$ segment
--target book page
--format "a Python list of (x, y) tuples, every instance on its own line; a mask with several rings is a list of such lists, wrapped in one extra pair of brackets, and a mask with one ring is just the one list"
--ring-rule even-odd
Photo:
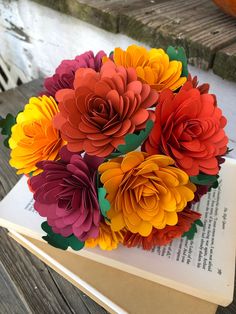
[[(172, 261), (194, 266), (207, 272), (213, 272), (221, 276), (223, 271), (220, 262), (219, 255), (217, 251), (218, 248), (216, 244), (219, 242), (227, 227), (229, 217), (228, 216), (229, 208), (225, 206), (221, 206), (220, 200), (222, 199), (222, 179), (220, 179), (218, 189), (212, 189), (200, 202), (196, 204), (191, 208), (203, 214), (201, 219), (204, 223), (203, 227), (198, 227), (198, 233), (194, 240), (189, 240), (185, 237), (174, 241), (166, 246), (160, 247), (156, 247), (153, 252)], [(198, 250), (194, 250), (197, 246)]]
[(236, 191), (234, 192), (235, 187), (236, 167), (236, 161), (228, 158), (223, 165), (220, 174), (219, 188), (211, 190), (207, 195), (203, 196), (200, 202), (196, 204), (193, 209), (202, 213), (202, 217), (203, 227), (198, 227), (198, 231), (193, 240), (188, 240), (184, 238), (177, 239), (167, 246), (157, 247), (152, 252), (147, 252), (137, 248), (127, 249), (121, 247), (114, 251), (110, 252), (103, 252), (99, 249), (83, 250), (80, 254), (124, 270), (143, 277), (196, 296), (214, 303), (226, 306), (233, 301), (235, 261), (236, 235)]
[(6, 196), (0, 203), (0, 226), (10, 229), (12, 229), (27, 235), (40, 239), (43, 234), (41, 227), (41, 223), (46, 219), (42, 217), (34, 210), (34, 204), (33, 195), (30, 191), (28, 187), (27, 182), (28, 178), (24, 175), (17, 183), (14, 187)]
[[(227, 159), (223, 165), (220, 175), (220, 183), (218, 189), (214, 189), (202, 198), (200, 202), (194, 206), (194, 209), (202, 213), (203, 227), (198, 227), (198, 231), (193, 240), (188, 240), (184, 238), (177, 239), (167, 246), (161, 247), (157, 247), (152, 251), (145, 251), (140, 248), (136, 248), (128, 249), (121, 246), (116, 250), (110, 252), (100, 250), (99, 248), (91, 249), (84, 249), (76, 253), (102, 263), (131, 273), (181, 291), (201, 298), (214, 303), (226, 306), (232, 301), (233, 297), (234, 279), (236, 236), (236, 194), (234, 191), (234, 185), (236, 174), (236, 161), (232, 159)], [(22, 178), (14, 188), (0, 204), (0, 224), (4, 226), (30, 236), (38, 238), (44, 234), (39, 225), (46, 219), (41, 217), (32, 209), (32, 194), (29, 190), (25, 178)]]

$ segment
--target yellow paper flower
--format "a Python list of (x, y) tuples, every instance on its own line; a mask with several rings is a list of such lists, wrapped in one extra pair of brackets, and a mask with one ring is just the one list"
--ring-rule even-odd
[[(158, 91), (168, 88), (174, 91), (180, 87), (186, 82), (187, 78), (185, 77), (181, 77), (182, 69), (182, 63), (176, 60), (170, 61), (168, 56), (163, 49), (158, 49), (154, 48), (149, 50), (141, 46), (131, 45), (125, 51), (120, 48), (115, 48), (113, 56), (115, 64), (124, 66), (125, 67), (132, 67), (136, 69), (137, 76), (143, 81), (147, 83), (151, 86)], [(104, 58), (104, 62), (105, 60), (108, 58)]]
[(55, 129), (52, 124), (52, 120), (58, 111), (58, 105), (52, 97), (43, 96), (41, 97), (34, 97), (30, 98), (29, 103), (25, 106), (24, 111), (18, 114), (16, 123), (12, 128), (12, 134), (8, 144), (12, 150), (11, 153), (10, 165), (18, 169), (17, 174), (27, 174), (33, 172), (34, 175), (40, 171), (36, 168), (36, 163), (43, 160), (53, 160), (57, 159), (59, 150), (65, 143), (61, 138), (58, 130)]
[(85, 241), (85, 247), (89, 248), (93, 248), (97, 246), (97, 245), (103, 250), (111, 250), (116, 249), (119, 243), (123, 243), (123, 237), (122, 232), (118, 231), (119, 232), (114, 232), (111, 228), (106, 222), (101, 222), (99, 228), (99, 235), (96, 239), (91, 238)]
[(99, 166), (98, 170), (101, 174), (101, 180), (107, 192), (106, 198), (110, 202), (111, 207), (107, 214), (111, 221), (111, 227), (115, 232), (126, 228), (134, 233), (138, 233), (143, 236), (148, 236), (151, 232), (153, 227), (158, 229), (162, 229), (167, 225), (173, 226), (177, 224), (178, 220), (177, 212), (181, 211), (186, 207), (187, 203), (194, 198), (195, 185), (189, 182), (189, 177), (185, 172), (173, 166), (174, 160), (168, 156), (160, 155), (148, 155), (142, 152), (130, 152), (124, 157), (119, 157), (104, 163)]

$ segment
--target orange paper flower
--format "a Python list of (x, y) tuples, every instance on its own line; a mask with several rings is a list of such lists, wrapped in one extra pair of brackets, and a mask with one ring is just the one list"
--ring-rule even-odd
[(125, 227), (133, 233), (139, 233), (143, 236), (148, 236), (151, 232), (153, 227), (158, 229), (162, 229), (167, 225), (173, 226), (177, 224), (178, 220), (177, 212), (181, 211), (185, 208), (186, 204), (194, 198), (195, 186), (189, 182), (189, 177), (185, 172), (172, 166), (175, 161), (169, 157), (162, 155), (154, 155), (150, 156), (145, 153), (139, 152), (130, 152), (124, 157), (120, 157), (109, 161), (100, 165), (98, 170), (101, 174), (101, 180), (107, 192), (107, 198), (111, 205), (111, 209), (106, 213), (111, 220), (111, 228), (115, 231), (121, 230)]
[(25, 107), (24, 111), (18, 114), (17, 118), (17, 122), (12, 128), (12, 134), (9, 143), (11, 150), (12, 148), (11, 154), (10, 165), (18, 169), (17, 174), (27, 174), (32, 172), (36, 175), (39, 171), (37, 168), (36, 163), (43, 160), (53, 160), (57, 159), (59, 150), (65, 143), (61, 138), (59, 132), (52, 126), (52, 119), (58, 111), (58, 107), (55, 101), (52, 97), (43, 96), (38, 98), (34, 97), (30, 98), (29, 102)]
[[(154, 48), (148, 51), (146, 48), (140, 46), (132, 45), (125, 51), (120, 48), (115, 48), (113, 56), (115, 64), (124, 66), (128, 68), (131, 67), (135, 68), (138, 76), (142, 81), (149, 84), (153, 88), (158, 91), (162, 91), (164, 89), (169, 88), (174, 91), (180, 87), (186, 82), (187, 78), (185, 77), (181, 77), (182, 69), (182, 63), (179, 61), (170, 61), (168, 56), (163, 49), (156, 49)], [(106, 57), (103, 58), (106, 60)]]
[(168, 244), (175, 239), (180, 237), (191, 228), (193, 222), (200, 218), (201, 214), (187, 208), (178, 213), (178, 223), (174, 226), (167, 226), (163, 229), (159, 229), (153, 228), (149, 236), (143, 238), (139, 233), (134, 234), (129, 231), (125, 233), (123, 244), (128, 247), (134, 247), (141, 246), (145, 250), (150, 250), (157, 246), (167, 245)]
[(94, 238), (87, 239), (85, 242), (85, 246), (89, 248), (93, 248), (97, 246), (97, 245), (103, 250), (111, 250), (116, 249), (119, 243), (123, 243), (123, 236), (122, 232), (118, 231), (119, 232), (114, 232), (111, 228), (109, 224), (105, 222), (101, 222), (100, 224), (99, 231), (99, 235), (98, 237), (93, 239)]
[(63, 138), (68, 142), (67, 146), (69, 151), (76, 152), (84, 150), (90, 155), (95, 155), (99, 157), (106, 157), (117, 148), (118, 145), (124, 143), (124, 138), (126, 134), (144, 129), (148, 120), (154, 118), (154, 112), (147, 109), (155, 104), (158, 98), (158, 93), (150, 88), (148, 84), (143, 84), (137, 80), (137, 76), (134, 69), (126, 69), (122, 67), (117, 67), (113, 62), (109, 61), (102, 66), (100, 73), (90, 69), (80, 69), (76, 72), (74, 84), (74, 90), (70, 89), (60, 90), (56, 95), (59, 105), (60, 112), (56, 117), (54, 121), (55, 125), (61, 132)]

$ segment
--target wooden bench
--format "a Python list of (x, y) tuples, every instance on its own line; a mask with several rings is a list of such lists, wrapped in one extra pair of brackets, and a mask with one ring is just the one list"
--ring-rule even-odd
[(189, 63), (205, 70), (212, 68), (214, 72), (223, 78), (230, 80), (236, 81), (236, 19), (225, 14), (209, 0), (131, 0), (127, 1), (121, 0), (55, 0), (34, 0), (34, 1), (75, 17), (114, 33), (120, 32), (149, 45), (155, 47), (166, 47), (169, 45), (180, 45), (184, 47), (188, 56)]

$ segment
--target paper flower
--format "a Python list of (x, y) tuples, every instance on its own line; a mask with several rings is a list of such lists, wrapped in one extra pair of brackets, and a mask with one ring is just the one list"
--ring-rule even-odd
[(54, 232), (66, 237), (74, 234), (79, 240), (84, 241), (88, 238), (92, 237), (96, 238), (99, 233), (99, 225), (101, 217), (96, 190), (96, 170), (101, 160), (100, 158), (92, 157), (85, 155), (83, 159), (79, 154), (72, 154), (64, 146), (60, 152), (61, 160), (55, 161), (42, 161), (37, 165), (44, 171), (31, 179), (31, 186), (34, 192), (34, 196), (35, 202), (34, 206), (41, 216), (46, 217), (49, 224)]
[(196, 185), (195, 183), (196, 189), (194, 199), (188, 204), (191, 205), (189, 204), (194, 204), (198, 202), (199, 202), (203, 195), (205, 195), (208, 191), (210, 187), (209, 185)]
[(115, 232), (111, 229), (110, 225), (104, 221), (100, 223), (99, 232), (99, 236), (96, 238), (91, 238), (87, 239), (85, 243), (85, 247), (89, 248), (93, 248), (97, 246), (98, 246), (103, 250), (112, 250), (117, 248), (119, 244), (119, 243), (123, 243), (123, 233), (119, 231)]
[(44, 94), (54, 96), (57, 91), (61, 89), (69, 88), (73, 88), (73, 83), (75, 75), (76, 70), (80, 68), (91, 68), (95, 70), (95, 71), (99, 71), (101, 67), (102, 63), (102, 58), (107, 55), (103, 51), (99, 51), (94, 57), (94, 53), (92, 51), (88, 51), (78, 56), (73, 60), (63, 60), (56, 70), (54, 75), (45, 79), (44, 84), (45, 90), (40, 94)]
[(38, 174), (38, 170), (36, 163), (42, 160), (53, 160), (57, 159), (59, 150), (65, 143), (61, 138), (60, 133), (52, 126), (52, 120), (58, 111), (58, 107), (55, 101), (52, 97), (43, 96), (38, 98), (34, 97), (30, 98), (29, 103), (25, 106), (24, 111), (18, 114), (16, 123), (12, 128), (12, 133), (9, 141), (9, 145), (11, 149), (11, 154), (10, 165), (18, 169), (17, 174), (26, 174), (34, 172), (34, 174)]
[(167, 245), (176, 238), (180, 237), (191, 228), (192, 223), (197, 220), (200, 219), (201, 215), (200, 213), (187, 209), (182, 210), (184, 211), (178, 213), (178, 223), (174, 226), (167, 226), (163, 229), (159, 229), (153, 228), (149, 236), (143, 237), (137, 233), (131, 233), (129, 230), (125, 235), (123, 244), (128, 247), (134, 247), (141, 246), (145, 250), (150, 250), (157, 246)]
[(191, 82), (193, 87), (198, 89), (201, 94), (205, 94), (205, 93), (207, 94), (209, 92), (210, 86), (208, 83), (203, 83), (205, 84), (199, 85), (199, 84), (197, 76), (192, 77), (191, 74), (189, 74), (187, 80)]
[(201, 172), (211, 175), (218, 174), (219, 169), (217, 157), (226, 153), (228, 140), (223, 129), (227, 122), (221, 111), (217, 106), (215, 96), (210, 94), (201, 94), (200, 91), (192, 86), (191, 82), (187, 82), (176, 95), (170, 90), (163, 91), (160, 95), (159, 102), (155, 112), (156, 116), (156, 122), (144, 146), (145, 151), (151, 154), (156, 154), (160, 153), (171, 156), (179, 167), (185, 171), (191, 176), (197, 175)]
[(157, 49), (153, 48), (148, 51), (147, 49), (141, 46), (131, 45), (125, 51), (120, 48), (115, 48), (114, 51), (113, 57), (115, 64), (124, 66), (125, 68), (134, 67), (139, 78), (144, 82), (150, 85), (158, 91), (162, 91), (164, 89), (169, 88), (174, 91), (180, 87), (186, 82), (187, 78), (185, 77), (181, 77), (182, 69), (182, 63), (179, 61), (170, 61), (168, 56), (163, 49)]
[(177, 212), (182, 211), (186, 206), (187, 202), (191, 201), (194, 197), (195, 186), (189, 183), (189, 177), (185, 172), (172, 166), (175, 162), (171, 158), (163, 155), (154, 155), (150, 156), (141, 152), (131, 152), (124, 157), (116, 158), (104, 163), (100, 165), (98, 170), (101, 175), (100, 179), (103, 184), (108, 194), (106, 198), (110, 202), (111, 208), (106, 214), (111, 221), (111, 226), (112, 230), (117, 231), (122, 230), (124, 227), (133, 233), (138, 233), (143, 236), (147, 236), (152, 232), (152, 228), (162, 229), (167, 225), (175, 226), (178, 221)]
[(70, 151), (75, 152), (85, 150), (88, 154), (102, 157), (107, 156), (116, 149), (118, 145), (124, 143), (124, 138), (126, 134), (135, 132), (145, 128), (147, 120), (154, 118), (154, 112), (148, 109), (156, 103), (158, 98), (158, 93), (151, 89), (149, 85), (144, 84), (137, 80), (137, 76), (134, 69), (130, 68), (117, 67), (113, 62), (109, 61), (102, 66), (100, 74), (91, 69), (81, 69), (77, 70), (74, 83), (74, 90), (70, 89), (58, 91), (55, 98), (58, 100), (60, 113), (55, 117), (54, 124), (60, 131), (64, 140), (68, 142), (67, 146)]

